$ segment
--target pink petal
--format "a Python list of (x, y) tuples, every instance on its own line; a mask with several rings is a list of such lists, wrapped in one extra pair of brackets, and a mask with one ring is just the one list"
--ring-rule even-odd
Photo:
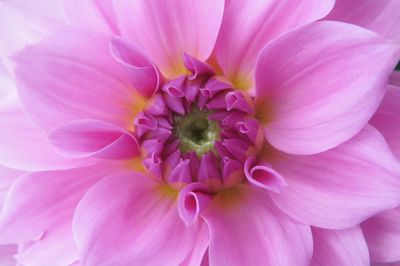
[(269, 0), (271, 1), (257, 0), (250, 1), (244, 0), (236, 0), (234, 1), (227, 1), (223, 21), (217, 42), (215, 52), (217, 60), (225, 75), (231, 81), (239, 88), (249, 88), (253, 82), (251, 74), (255, 66), (257, 56), (263, 47), (277, 37), (293, 29), (322, 18), (332, 9), (334, 1), (330, 0), (325, 1), (311, 0)]
[(370, 123), (375, 127), (382, 133), (389, 145), (394, 154), (400, 159), (400, 95), (400, 87), (389, 85), (387, 91), (383, 100), (379, 108), (371, 120)]
[(19, 103), (17, 97), (13, 95), (0, 103), (0, 123), (1, 127), (0, 134), (0, 164), (13, 168), (25, 170), (41, 170), (62, 169), (90, 164), (94, 163), (94, 160), (76, 160), (65, 157), (57, 153), (44, 132), (27, 117)]
[(370, 126), (366, 126), (356, 137), (332, 150), (312, 156), (301, 156), (281, 154), (277, 154), (270, 160), (272, 167), (284, 177), (289, 186), (280, 194), (271, 194), (272, 199), (281, 209), (294, 218), (304, 223), (319, 227), (333, 229), (341, 229), (356, 225), (367, 218), (387, 209), (393, 208), (400, 203), (400, 163), (392, 154), (384, 139), (377, 130)]
[(73, 25), (88, 26), (94, 29), (103, 31), (107, 33), (111, 33), (118, 34), (119, 32), (118, 24), (115, 12), (114, 13), (112, 1), (108, 0), (61, 0), (66, 17), (67, 22)]
[(179, 193), (178, 202), (178, 206), (179, 214), (182, 219), (185, 223), (189, 225), (196, 221), (202, 211), (207, 208), (212, 199), (212, 196), (208, 194), (209, 190), (207, 186), (201, 183), (191, 183), (183, 188)]
[(194, 246), (191, 253), (185, 260), (181, 265), (196, 266), (206, 266), (206, 264), (202, 264), (204, 260), (205, 259), (203, 259), (207, 251), (207, 249), (209, 245), (209, 231), (207, 225), (203, 222), (200, 230), (197, 235), (197, 237), (194, 243)]
[(320, 265), (321, 266), (355, 265), (370, 265), (368, 248), (364, 238), (363, 233), (359, 227), (356, 227), (343, 230), (326, 230), (313, 227), (312, 229), (314, 245), (314, 251), (311, 265), (314, 266)]
[(144, 49), (151, 58), (166, 76), (174, 76), (185, 71), (183, 67), (184, 53), (201, 60), (207, 59), (210, 55), (214, 46), (222, 19), (224, 4), (224, 0), (197, 0), (193, 1), (179, 0), (170, 1), (158, 0), (123, 0), (114, 2), (115, 9), (119, 19), (122, 35), (127, 37)]
[(211, 236), (209, 250), (209, 255), (210, 265), (217, 266), (237, 266), (250, 265), (254, 266), (275, 265), (309, 265), (312, 253), (312, 245), (311, 232), (309, 227), (295, 222), (289, 218), (275, 207), (271, 203), (267, 193), (256, 189), (252, 189), (243, 185), (239, 185), (233, 190), (219, 193), (214, 199), (210, 206), (203, 214), (204, 218), (208, 224)]
[(397, 62), (394, 54), (398, 52), (395, 46), (387, 43), (373, 33), (351, 25), (337, 22), (323, 21), (306, 26), (291, 32), (281, 37), (265, 48), (259, 58), (256, 74), (256, 82), (258, 102), (258, 115), (265, 124), (265, 135), (268, 141), (276, 148), (287, 153), (300, 154), (312, 154), (324, 151), (339, 145), (352, 137), (363, 128), (376, 110), (384, 94), (388, 77)]
[(52, 143), (58, 150), (62, 154), (72, 157), (88, 157), (92, 156), (109, 159), (127, 159), (135, 157), (139, 154), (139, 144), (135, 137), (129, 132), (112, 124), (92, 119), (88, 119), (84, 120), (75, 120), (55, 129), (50, 133), (49, 138)]
[(38, 41), (50, 32), (64, 24), (63, 17), (63, 11), (59, 1), (49, 0), (26, 1), (22, 0), (9, 0), (0, 2), (0, 36), (2, 36), (0, 47), (0, 55), (3, 56), (9, 55), (22, 48), (27, 44)]
[(280, 193), (287, 185), (284, 179), (279, 173), (272, 169), (269, 165), (264, 162), (258, 162), (255, 157), (249, 157), (244, 164), (244, 171), (248, 181), (253, 185), (276, 193)]
[(72, 236), (72, 216), (77, 204), (87, 190), (89, 188), (100, 179), (114, 172), (118, 169), (114, 164), (105, 163), (87, 167), (61, 171), (50, 171), (27, 174), (18, 179), (11, 187), (2, 211), (0, 222), (0, 227), (1, 243), (18, 243), (33, 240), (33, 244), (20, 255), (22, 260), (28, 262), (30, 266), (34, 260), (36, 265), (51, 266), (66, 265), (71, 263), (78, 259), (78, 254)]
[(126, 174), (114, 175), (104, 179), (98, 183), (88, 192), (80, 203), (76, 211), (73, 222), (75, 239), (81, 254), (81, 263), (88, 266), (107, 265), (180, 265), (191, 253), (201, 226), (197, 223), (190, 227), (186, 226), (179, 217), (175, 194), (171, 189), (155, 183), (150, 177), (128, 171)]
[(400, 2), (397, 0), (336, 0), (335, 6), (331, 13), (325, 18), (329, 20), (336, 20), (358, 25), (376, 32), (387, 38), (392, 40), (399, 44), (400, 44), (400, 33), (399, 29), (400, 19)]
[(373, 217), (361, 224), (362, 229), (368, 245), (370, 252), (372, 262), (389, 262), (400, 261), (400, 252), (399, 248), (400, 242), (400, 226), (399, 222), (400, 218), (400, 206), (398, 208), (384, 212)]
[(395, 86), (400, 87), (400, 71), (394, 71), (390, 77), (389, 82), (391, 84)]
[(161, 78), (157, 68), (143, 53), (137, 46), (120, 37), (111, 37), (110, 48), (111, 53), (115, 60), (121, 64), (128, 72), (130, 77), (130, 81), (136, 90), (138, 90), (143, 96), (147, 97), (151, 97), (155, 93), (159, 86), (161, 81)]
[(19, 83), (19, 92), (25, 107), (35, 121), (47, 130), (54, 128), (74, 119), (97, 119), (106, 121), (125, 128), (130, 126), (135, 115), (143, 104), (140, 100), (137, 93), (129, 83), (129, 77), (123, 66), (116, 62), (109, 51), (109, 36), (87, 30), (66, 29), (56, 33), (36, 44), (28, 47), (17, 54), (14, 58), (16, 62), (16, 77)]
[(10, 168), (0, 165), (0, 210), (1, 210), (10, 186), (17, 180), (17, 178), (24, 174), (24, 171), (22, 171)]
[(5, 266), (16, 266), (16, 261), (14, 258), (14, 256), (17, 252), (17, 245), (1, 245), (0, 248), (0, 265)]

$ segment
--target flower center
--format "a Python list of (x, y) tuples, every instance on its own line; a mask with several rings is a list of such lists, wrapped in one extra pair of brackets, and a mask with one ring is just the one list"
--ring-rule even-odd
[(175, 115), (174, 118), (174, 129), (175, 133), (179, 140), (179, 147), (182, 153), (187, 153), (193, 151), (196, 153), (199, 158), (201, 158), (201, 156), (214, 148), (215, 141), (220, 139), (220, 128), (216, 122), (208, 119), (210, 112), (205, 110), (201, 110), (197, 107), (193, 107), (191, 112), (183, 116)]

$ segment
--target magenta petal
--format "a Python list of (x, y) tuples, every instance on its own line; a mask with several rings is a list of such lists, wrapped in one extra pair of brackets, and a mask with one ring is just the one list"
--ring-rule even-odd
[(311, 266), (320, 266), (357, 265), (370, 265), (368, 248), (364, 238), (363, 233), (359, 227), (357, 227), (341, 230), (326, 230), (313, 227), (312, 230), (314, 245), (314, 251)]
[(398, 48), (371, 32), (349, 24), (329, 21), (321, 21), (300, 28), (282, 36), (265, 48), (259, 57), (256, 74), (256, 88), (258, 113), (265, 125), (265, 136), (269, 143), (278, 149), (287, 153), (298, 154), (313, 154), (330, 149), (348, 140), (359, 132), (366, 124), (378, 107), (384, 95), (388, 78), (397, 62)]
[(342, 229), (357, 225), (364, 220), (385, 210), (396, 207), (400, 202), (400, 163), (392, 153), (381, 134), (374, 127), (368, 126), (361, 131), (358, 135), (349, 141), (329, 151), (310, 156), (299, 156), (283, 154), (275, 154), (274, 159), (270, 161), (274, 169), (284, 176), (288, 186), (281, 194), (271, 194), (272, 199), (281, 209), (294, 218), (304, 223), (319, 227), (333, 229)]
[(223, 184), (224, 188), (228, 188), (233, 186), (237, 184), (244, 179), (243, 166), (244, 165), (235, 160), (226, 156), (224, 156), (222, 161), (221, 162), (222, 168), (222, 172)]
[(217, 266), (237, 266), (250, 265), (254, 266), (277, 265), (283, 265), (287, 266), (298, 265), (309, 265), (312, 254), (312, 240), (311, 231), (308, 226), (295, 222), (284, 214), (270, 202), (268, 195), (264, 191), (247, 187), (243, 185), (238, 185), (230, 195), (222, 193), (216, 195), (209, 207), (202, 214), (208, 225), (211, 236), (209, 250), (209, 255), (210, 265)]
[(112, 37), (110, 44), (110, 51), (115, 60), (122, 65), (126, 69), (129, 74), (130, 80), (134, 88), (140, 92), (143, 96), (148, 97), (152, 96), (158, 88), (161, 82), (161, 78), (159, 73), (155, 65), (149, 61), (149, 60), (137, 46), (120, 37)]
[(196, 221), (201, 212), (208, 206), (211, 201), (212, 196), (208, 194), (209, 187), (201, 183), (191, 183), (183, 188), (180, 192), (178, 200), (178, 206), (179, 214), (182, 219), (185, 223), (189, 225)]
[(361, 224), (361, 227), (365, 236), (370, 252), (372, 262), (391, 262), (400, 261), (400, 252), (399, 248), (400, 238), (400, 226), (399, 222), (400, 218), (400, 206), (395, 209), (386, 211), (371, 218)]
[(252, 101), (245, 98), (243, 94), (237, 91), (233, 91), (226, 94), (226, 107), (228, 111), (234, 110), (238, 110), (249, 114), (254, 114), (254, 107), (249, 104), (253, 102)]
[(46, 130), (50, 130), (72, 120), (81, 119), (97, 119), (112, 123), (124, 128), (130, 128), (136, 109), (141, 102), (137, 91), (131, 86), (129, 76), (122, 65), (115, 61), (110, 52), (109, 45), (109, 36), (104, 34), (88, 30), (67, 28), (48, 37), (33, 45), (27, 47), (15, 55), (16, 68), (15, 72), (19, 85), (19, 93), (25, 108), (30, 116), (42, 127)]
[(184, 56), (184, 66), (193, 73), (189, 77), (190, 80), (194, 80), (199, 76), (211, 76), (215, 74), (215, 73), (212, 67), (208, 64), (203, 61), (201, 61), (185, 53)]
[(179, 0), (173, 2), (161, 0), (122, 0), (113, 2), (120, 24), (122, 35), (127, 37), (142, 48), (152, 59), (166, 76), (171, 77), (184, 72), (183, 62), (184, 58), (184, 52), (200, 60), (206, 60), (210, 55), (214, 46), (223, 16), (224, 4), (224, 0), (197, 0), (193, 1)]
[(136, 157), (139, 153), (139, 144), (135, 137), (129, 132), (112, 124), (96, 120), (89, 119), (85, 120), (76, 120), (68, 123), (52, 131), (49, 136), (51, 142), (63, 155), (74, 157), (88, 157), (93, 156), (101, 158), (114, 159), (126, 159)]
[(276, 193), (280, 193), (284, 188), (287, 184), (284, 179), (279, 173), (274, 170), (269, 166), (263, 162), (257, 162), (255, 157), (250, 157), (245, 161), (244, 168), (245, 174), (249, 182), (254, 185), (262, 188)]
[(181, 188), (188, 183), (192, 182), (192, 178), (190, 168), (190, 160), (188, 159), (180, 159), (180, 160), (177, 165), (173, 165), (173, 168), (167, 178), (169, 183), (173, 186), (177, 188)]
[(153, 182), (148, 176), (132, 172), (119, 175), (114, 175), (104, 179), (95, 185), (80, 202), (75, 213), (73, 224), (75, 239), (81, 255), (80, 262), (84, 265), (92, 266), (103, 265), (180, 265), (191, 253), (200, 229), (200, 224), (196, 223), (191, 226), (186, 226), (179, 216), (175, 198), (167, 188), (161, 188), (158, 183)]

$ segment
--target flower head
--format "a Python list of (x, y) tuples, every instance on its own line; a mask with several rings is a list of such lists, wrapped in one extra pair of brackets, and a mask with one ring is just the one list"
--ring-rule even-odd
[[(303, 265), (328, 263), (334, 265), (367, 265), (371, 262), (389, 262), (400, 259), (395, 251), (388, 256), (381, 252), (376, 226), (400, 204), (400, 164), (396, 138), (391, 134), (400, 128), (388, 123), (399, 116), (385, 110), (399, 107), (391, 99), (392, 88), (387, 89), (387, 82), (399, 58), (398, 35), (391, 31), (392, 24), (386, 22), (387, 28), (367, 25), (352, 12), (344, 14), (343, 1), (215, 1), (153, 0), (79, 1), (67, 0), (53, 9), (62, 9), (68, 18), (64, 22), (40, 16), (31, 18), (47, 35), (38, 34), (3, 50), (4, 75), (9, 89), (0, 100), (0, 170), (6, 177), (2, 182), (5, 198), (0, 219), (0, 244), (18, 244), (18, 251), (12, 246), (6, 246), (5, 253), (17, 252), (16, 258), (21, 265), (202, 265)], [(17, 10), (12, 20), (23, 21), (23, 10), (9, 2), (1, 2), (5, 10)], [(321, 20), (329, 14), (332, 21)]]

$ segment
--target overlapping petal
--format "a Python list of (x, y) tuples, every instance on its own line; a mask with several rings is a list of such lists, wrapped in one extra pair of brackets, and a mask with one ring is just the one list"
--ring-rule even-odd
[(16, 261), (13, 256), (16, 254), (17, 250), (17, 245), (1, 245), (0, 248), (0, 264), (3, 266), (15, 266), (17, 262)]
[(311, 0), (255, 0), (251, 1), (241, 0), (236, 0), (232, 1), (227, 1), (223, 21), (215, 49), (215, 56), (226, 77), (235, 84), (237, 88), (247, 89), (253, 85), (253, 81), (252, 72), (255, 66), (256, 58), (263, 47), (277, 37), (293, 29), (317, 20), (323, 17), (329, 13), (333, 7), (334, 1), (330, 0), (325, 1)]
[(12, 94), (0, 103), (0, 122), (1, 126), (0, 135), (0, 164), (13, 168), (25, 170), (41, 170), (62, 169), (86, 165), (95, 163), (92, 159), (88, 160), (84, 159), (77, 160), (68, 158), (57, 153), (46, 135), (27, 115), (22, 108), (16, 95)]
[(180, 74), (184, 71), (183, 62), (185, 53), (201, 60), (207, 59), (210, 55), (214, 46), (223, 16), (224, 4), (224, 0), (196, 0), (192, 1), (180, 0), (167, 1), (161, 0), (116, 0), (114, 5), (119, 21), (122, 36), (126, 37), (144, 49), (165, 75), (169, 77)]
[(266, 192), (240, 185), (238, 187), (231, 191), (222, 192), (216, 196), (213, 202), (203, 215), (210, 229), (210, 238), (209, 255), (210, 265), (217, 266), (222, 266), (227, 265), (234, 266), (251, 265), (255, 266), (272, 265), (309, 265), (312, 253), (312, 240), (310, 228), (307, 226), (296, 222), (289, 218), (272, 204)]
[(370, 122), (376, 128), (382, 133), (395, 155), (400, 158), (400, 97), (400, 82), (395, 79), (400, 76), (397, 72), (391, 76), (390, 84), (395, 84), (398, 86), (390, 85), (388, 86), (387, 91), (383, 100), (379, 108), (372, 118)]
[(0, 218), (0, 231), (2, 244), (32, 241), (31, 245), (18, 255), (19, 260), (27, 265), (60, 266), (70, 264), (78, 259), (78, 253), (74, 243), (72, 231), (72, 217), (76, 206), (84, 194), (92, 185), (105, 176), (118, 171), (117, 167), (110, 163), (103, 163), (88, 167), (77, 168), (69, 170), (28, 173), (18, 179), (11, 187), (6, 199)]
[(16, 63), (16, 77), (19, 84), (19, 93), (26, 110), (39, 125), (47, 130), (54, 128), (75, 119), (97, 119), (112, 123), (127, 129), (131, 125), (136, 110), (143, 104), (137, 92), (130, 83), (128, 74), (122, 66), (114, 60), (109, 50), (110, 37), (104, 34), (89, 30), (68, 28), (54, 34), (34, 45), (29, 46), (17, 54), (14, 59)]
[(357, 227), (341, 230), (327, 230), (316, 228), (312, 228), (314, 248), (313, 258), (311, 265), (314, 266), (320, 265), (326, 266), (349, 265), (357, 266), (370, 265), (368, 248), (364, 238), (362, 230), (357, 225)]
[(73, 222), (75, 239), (81, 254), (81, 263), (88, 266), (107, 265), (129, 265), (133, 262), (138, 265), (180, 265), (192, 252), (200, 227), (199, 223), (191, 226), (186, 226), (179, 216), (176, 201), (176, 194), (170, 188), (162, 187), (148, 176), (132, 172), (113, 175), (102, 180), (89, 191), (78, 205)]
[(256, 90), (258, 105), (258, 115), (265, 124), (265, 137), (276, 148), (287, 153), (302, 154), (313, 154), (332, 148), (344, 142), (352, 137), (365, 126), (368, 120), (372, 117), (384, 95), (388, 78), (397, 61), (396, 56), (398, 52), (397, 48), (371, 32), (358, 27), (343, 23), (322, 21), (314, 23), (294, 31), (281, 37), (265, 48), (259, 58), (256, 73)]
[(380, 263), (389, 262), (393, 262), (400, 261), (400, 253), (399, 249), (400, 237), (400, 226), (399, 222), (400, 216), (400, 207), (385, 212), (369, 219), (360, 225), (365, 236), (370, 252), (372, 262), (382, 262)]
[[(49, 0), (26, 1), (22, 0), (9, 0), (0, 2), (0, 35), (2, 38), (0, 44), (0, 54), (2, 57), (7, 56), (22, 48), (27, 44), (35, 42), (39, 40), (44, 36), (64, 24), (63, 12), (59, 1)], [(7, 67), (12, 67), (6, 57), (2, 59), (6, 61)]]
[(291, 216), (304, 223), (324, 228), (337, 229), (347, 228), (358, 224), (367, 218), (387, 209), (393, 208), (400, 203), (400, 166), (399, 162), (390, 150), (381, 134), (374, 127), (369, 126), (364, 129), (353, 139), (329, 151), (311, 156), (298, 156), (281, 154), (271, 158), (272, 167), (284, 177), (288, 185), (281, 193), (270, 195), (275, 203), (283, 210)]
[(400, 13), (397, 11), (400, 10), (400, 2), (396, 0), (336, 0), (335, 6), (332, 11), (325, 19), (342, 21), (361, 26), (376, 32), (400, 45), (400, 33), (399, 29), (400, 19)]

